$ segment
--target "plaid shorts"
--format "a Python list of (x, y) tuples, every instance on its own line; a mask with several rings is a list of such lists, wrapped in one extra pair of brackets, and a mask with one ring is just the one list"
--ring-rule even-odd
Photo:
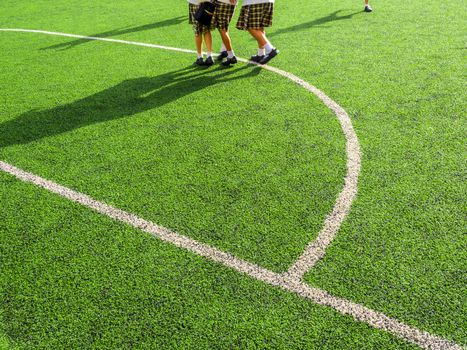
[(228, 4), (217, 1), (216, 2), (216, 8), (213, 17), (212, 23), (212, 27), (225, 30), (228, 30), (229, 26), (235, 10), (235, 5)]
[(259, 3), (261, 4), (248, 5), (242, 7), (238, 21), (235, 28), (242, 30), (255, 29), (272, 26), (273, 13), (274, 3)]
[(189, 23), (192, 24), (194, 34), (196, 35), (200, 35), (204, 33), (208, 32), (212, 30), (212, 26), (206, 26), (200, 23), (195, 20), (195, 15), (200, 5), (196, 5), (189, 3)]

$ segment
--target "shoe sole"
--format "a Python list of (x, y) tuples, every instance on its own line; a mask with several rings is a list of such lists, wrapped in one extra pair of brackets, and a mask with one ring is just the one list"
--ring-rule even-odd
[(229, 62), (225, 61), (227, 62), (222, 62), (222, 65), (227, 67), (228, 66), (233, 65), (239, 63), (237, 62)]
[(256, 63), (260, 63), (261, 60), (264, 59), (264, 55), (261, 59), (251, 59), (250, 57), (250, 61)]
[(269, 55), (268, 55), (260, 61), (258, 63), (262, 65), (266, 64), (271, 60), (278, 55), (280, 51), (276, 50), (273, 56)]
[(216, 58), (217, 61), (222, 61), (223, 59), (229, 57), (226, 55), (218, 55)]

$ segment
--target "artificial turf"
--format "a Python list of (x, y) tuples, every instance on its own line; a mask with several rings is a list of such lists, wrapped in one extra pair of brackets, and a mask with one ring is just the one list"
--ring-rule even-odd
[(1, 182), (9, 188), (8, 194), (2, 191), (2, 206), (8, 214), (2, 216), (0, 245), (3, 254), (1, 276), (2, 329), (18, 348), (31, 349), (65, 348), (70, 349), (177, 349), (222, 349), (241, 348), (246, 349), (267, 348), (282, 349), (314, 347), (324, 349), (410, 349), (415, 348), (389, 334), (355, 322), (349, 317), (258, 281), (188, 252), (154, 239), (150, 236), (30, 185), (21, 183), (7, 174), (0, 174)]
[[(345, 171), (344, 140), (335, 117), (307, 92), (275, 75), (242, 65), (230, 70), (196, 70), (189, 66), (194, 58), (189, 55), (121, 45), (30, 34), (0, 33), (0, 124), (0, 159), (91, 195), (103, 201), (277, 271), (284, 271), (317, 233), (341, 186)], [(349, 112), (362, 145), (363, 159), (358, 196), (350, 215), (324, 259), (305, 278), (311, 284), (383, 312), (411, 325), (467, 345), (465, 199), (465, 67), (462, 1), (439, 2), (425, 1), (374, 3), (375, 13), (362, 14), (360, 2), (278, 2), (271, 39), (282, 51), (272, 64), (298, 75), (323, 90)], [(406, 345), (384, 334), (284, 293), (146, 237), (133, 238), (136, 232), (2, 175), (2, 227), (2, 292), (0, 345), (52, 349), (61, 343), (76, 347), (194, 347), (198, 338), (202, 348), (402, 348)], [(193, 48), (191, 29), (186, 22), (186, 4), (169, 2), (84, 1), (5, 1), (0, 4), (0, 27), (39, 29), (132, 40), (188, 48)], [(236, 53), (247, 58), (256, 48), (245, 33), (233, 31)], [(116, 281), (113, 299), (99, 294), (107, 281)], [(93, 258), (83, 245), (116, 259)], [(173, 268), (154, 268), (156, 256)], [(114, 247), (98, 239), (105, 233), (108, 240), (118, 240)], [(33, 281), (39, 264), (44, 279)], [(218, 316), (224, 305), (229, 305), (225, 318)], [(154, 294), (150, 307), (143, 295)], [(246, 297), (238, 297), (237, 283)], [(48, 264), (58, 257), (59, 265)]]
[[(233, 69), (197, 69), (186, 62), (189, 58), (178, 54), (95, 42), (96, 49), (90, 57), (88, 47), (57, 53), (38, 49), (51, 42), (49, 37), (33, 38), (32, 43), (24, 47), (29, 35), (15, 33), (9, 40), (20, 46), (17, 56), (37, 62), (20, 73), (34, 81), (30, 93), (19, 86), (15, 94), (10, 84), (9, 94), (28, 96), (28, 105), (37, 97), (39, 108), (21, 112), (15, 98), (7, 101), (9, 119), (2, 124), (2, 158), (12, 163), (71, 187), (181, 233), (211, 244), (269, 268), (285, 271), (310, 240), (316, 236), (342, 185), (345, 168), (344, 143), (337, 120), (319, 101), (286, 80), (251, 66), (243, 65)], [(10, 62), (5, 58), (10, 77), (5, 81), (20, 80), (14, 68), (19, 62), (10, 55)], [(281, 104), (270, 103), (265, 94), (272, 100), (284, 100)], [(27, 51), (33, 51), (34, 58), (28, 58)], [(292, 88), (294, 95), (284, 99)], [(155, 66), (162, 74), (154, 74)], [(68, 77), (63, 81), (64, 69)], [(51, 67), (40, 69), (37, 65)]]

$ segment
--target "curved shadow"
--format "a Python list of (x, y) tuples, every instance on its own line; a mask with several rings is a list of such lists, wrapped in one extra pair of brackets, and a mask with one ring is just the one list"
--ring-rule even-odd
[(270, 36), (275, 36), (291, 32), (306, 30), (315, 27), (321, 26), (324, 24), (336, 21), (342, 20), (346, 20), (350, 19), (355, 15), (363, 13), (363, 11), (355, 12), (347, 15), (341, 16), (337, 15), (344, 10), (338, 10), (328, 15), (311, 21), (275, 31), (267, 34)]
[[(129, 28), (125, 27), (113, 30), (95, 34), (89, 35), (87, 36), (94, 37), (99, 37), (103, 38), (126, 34), (165, 27), (179, 24), (184, 22), (187, 20), (186, 16), (180, 16), (175, 18), (161, 21), (144, 25)], [(79, 39), (64, 43), (58, 44), (42, 48), (42, 50), (57, 49), (61, 49), (63, 50), (70, 49), (78, 45), (80, 45), (90, 41), (89, 39)]]
[[(249, 70), (250, 66), (245, 65), (237, 69), (225, 69), (219, 68), (213, 71), (200, 70), (195, 74), (191, 74), (196, 68), (191, 66), (154, 77), (144, 77), (126, 80), (105, 90), (68, 104), (50, 109), (39, 111), (33, 110), (25, 113), (12, 120), (0, 124), (0, 149), (9, 146), (29, 143), (43, 138), (60, 134), (85, 126), (130, 116), (155, 108), (159, 107), (207, 87), (222, 83), (258, 75), (261, 69), (257, 67)], [(247, 72), (239, 75), (231, 76), (246, 69)]]

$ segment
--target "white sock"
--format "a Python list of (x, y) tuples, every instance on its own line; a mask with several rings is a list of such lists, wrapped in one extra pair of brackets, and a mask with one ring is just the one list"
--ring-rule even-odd
[(264, 47), (266, 54), (269, 54), (274, 48), (271, 44), (271, 43), (268, 42)]
[(207, 52), (207, 57), (211, 57), (212, 56), (212, 52)]
[(265, 51), (264, 48), (259, 48), (258, 51), (258, 56), (263, 56), (265, 55)]
[(220, 50), (220, 52), (222, 52), (227, 51), (225, 45), (222, 43)]
[(229, 58), (233, 58), (234, 57), (234, 53), (233, 50), (231, 51), (227, 51), (228, 57)]
[(203, 58), (203, 54), (199, 54), (197, 55), (198, 59), (201, 58)]

